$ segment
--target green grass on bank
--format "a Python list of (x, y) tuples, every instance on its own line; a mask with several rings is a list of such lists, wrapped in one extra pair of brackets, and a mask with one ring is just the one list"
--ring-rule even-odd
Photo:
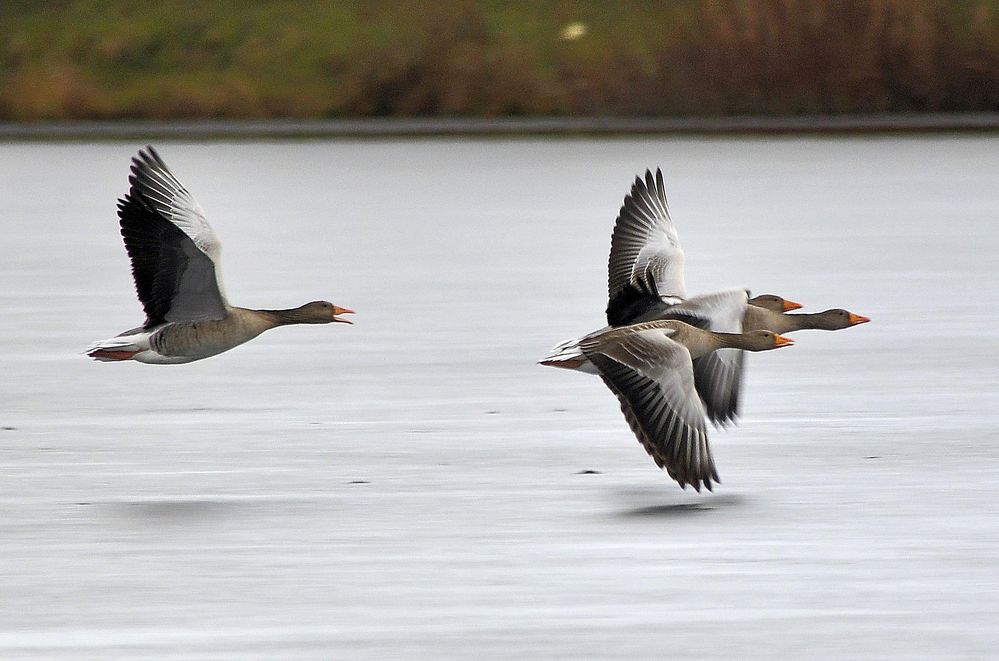
[(440, 0), (436, 2), (188, 1), (141, 3), (128, 0), (3, 1), (0, 5), (0, 119), (353, 117), (357, 116), (662, 115), (787, 114), (999, 110), (999, 1), (946, 2), (938, 0), (723, 0), (652, 2), (517, 2)]

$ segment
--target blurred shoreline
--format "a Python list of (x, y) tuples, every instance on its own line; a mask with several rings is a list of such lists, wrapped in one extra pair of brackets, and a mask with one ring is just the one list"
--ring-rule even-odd
[(424, 4), (397, 0), (347, 3), (305, 3), (288, 0), (241, 4), (238, 11), (220, 11), (216, 3), (136, 3), (126, 0), (41, 2), (5, 0), (0, 11), (0, 119), (7, 121), (114, 119), (428, 117), (658, 117), (795, 116), (882, 113), (999, 112), (999, 0), (845, 0), (836, 3), (799, 0), (681, 0), (641, 3), (450, 0)]
[(0, 122), (0, 140), (53, 140), (167, 138), (185, 139), (282, 138), (469, 136), (583, 136), (654, 134), (752, 134), (992, 131), (999, 130), (999, 113), (995, 112), (781, 116), (775, 117), (743, 116), (663, 118), (586, 117), (482, 118), (378, 118), (307, 120), (300, 119), (151, 121), (141, 120), (111, 121)]

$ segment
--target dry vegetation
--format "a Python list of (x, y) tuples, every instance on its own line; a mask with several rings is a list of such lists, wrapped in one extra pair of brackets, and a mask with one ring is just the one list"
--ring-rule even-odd
[[(715, 0), (654, 3), (444, 1), (423, 3), (388, 0), (382, 2), (136, 3), (129, 0), (38, 2), (6, 0), (0, 8), (0, 119), (103, 118), (577, 115), (697, 115), (999, 110), (999, 4), (994, 0), (947, 2), (936, 0)], [(583, 34), (566, 40), (562, 31), (574, 22), (586, 27)]]

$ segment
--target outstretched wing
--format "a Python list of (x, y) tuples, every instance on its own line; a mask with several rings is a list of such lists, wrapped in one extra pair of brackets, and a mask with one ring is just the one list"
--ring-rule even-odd
[(615, 326), (633, 322), (651, 306), (662, 305), (664, 298), (676, 302), (686, 297), (684, 278), (684, 253), (669, 215), (662, 173), (658, 168), (654, 177), (647, 169), (644, 181), (638, 176), (619, 213), (612, 236), (608, 268), (608, 300), (607, 315), (608, 323)]
[(129, 193), (134, 197), (140, 197), (148, 206), (178, 227), (214, 262), (218, 263), (221, 253), (221, 242), (206, 219), (205, 212), (185, 187), (173, 174), (159, 155), (150, 145), (132, 159), (130, 182), (131, 186)]
[(669, 338), (670, 330), (652, 326), (641, 329), (632, 328), (616, 330), (582, 342), (581, 347), (584, 353), (596, 367), (605, 383), (617, 397), (629, 426), (653, 460), (682, 486), (690, 484), (699, 492), (702, 486), (712, 490), (712, 481), (719, 481), (709, 448), (703, 408), (695, 390), (690, 356), (686, 348)]
[(147, 316), (144, 327), (149, 328), (165, 322), (224, 318), (227, 306), (218, 275), (219, 240), (205, 219), (202, 209), (150, 146), (133, 159), (130, 192), (118, 201), (118, 214), (124, 243), (131, 260), (136, 289)]

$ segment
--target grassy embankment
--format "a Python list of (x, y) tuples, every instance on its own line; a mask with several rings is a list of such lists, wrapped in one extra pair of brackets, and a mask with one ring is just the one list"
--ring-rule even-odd
[[(118, 118), (577, 115), (707, 115), (999, 110), (999, 1), (847, 0), (826, 3), (801, 0), (677, 0), (659, 3), (442, 1), (436, 2), (198, 2), (137, 3), (132, 0), (68, 0), (48, 2), (6, 0), (0, 8), (0, 120)], [(564, 39), (565, 26), (579, 23), (574, 36)]]

